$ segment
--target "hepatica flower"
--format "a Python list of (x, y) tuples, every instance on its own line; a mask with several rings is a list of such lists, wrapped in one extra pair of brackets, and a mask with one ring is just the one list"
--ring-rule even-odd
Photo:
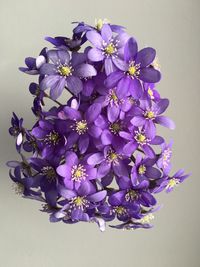
[(104, 61), (105, 71), (108, 76), (111, 73), (116, 69), (115, 64), (115, 59), (120, 55), (123, 53), (123, 47), (125, 43), (128, 38), (126, 33), (125, 32), (121, 33), (114, 37), (113, 38), (113, 33), (110, 26), (108, 24), (104, 24), (101, 29), (101, 33), (98, 33), (98, 32), (94, 30), (88, 31), (86, 35), (88, 40), (96, 47), (92, 48), (91, 48), (88, 54), (88, 58), (92, 61), (96, 62), (100, 61)]
[[(75, 22), (72, 36), (45, 37), (47, 41), (53, 44), (54, 48), (43, 48), (38, 56), (25, 58), (26, 67), (20, 67), (21, 72), (31, 75), (38, 75), (38, 81), (31, 82), (28, 89), (34, 99), (31, 108), (36, 119), (34, 123), (30, 128), (26, 128), (24, 120), (13, 113), (9, 130), (10, 135), (15, 139), (16, 147), (20, 160), (16, 161), (10, 161), (6, 164), (10, 169), (9, 175), (14, 185), (15, 192), (29, 199), (40, 201), (42, 205), (41, 211), (48, 213), (50, 222), (63, 222), (67, 224), (74, 224), (80, 222), (95, 222), (99, 227), (101, 231), (105, 231), (106, 221), (113, 229), (149, 229), (153, 227), (152, 221), (158, 208), (156, 194), (164, 191), (168, 193), (172, 191), (189, 176), (181, 169), (171, 174), (172, 141), (168, 142), (159, 133), (160, 126), (165, 126), (171, 130), (175, 128), (174, 122), (164, 114), (169, 105), (169, 99), (161, 97), (157, 84), (161, 78), (161, 73), (157, 63), (156, 50), (150, 47), (139, 49), (135, 38), (127, 34), (124, 27), (110, 23), (106, 20), (97, 20), (95, 25), (89, 25), (83, 22)], [(68, 92), (72, 96), (66, 97), (64, 91)], [(53, 105), (49, 106), (50, 100)]]
[(50, 50), (46, 53), (51, 63), (45, 63), (41, 66), (40, 70), (40, 74), (45, 75), (45, 78), (41, 81), (40, 86), (41, 90), (46, 90), (44, 89), (50, 88), (50, 94), (53, 99), (57, 99), (61, 94), (65, 86), (74, 94), (76, 95), (82, 91), (83, 87), (82, 83), (80, 79), (82, 76), (83, 78), (90, 77), (96, 75), (96, 71), (94, 67), (90, 64), (84, 63), (84, 54), (72, 54), (72, 58), (70, 58), (70, 53), (66, 50)]
[[(115, 72), (111, 73), (106, 80), (106, 84), (109, 88), (117, 85), (117, 91), (120, 96), (124, 96), (128, 92), (134, 97), (139, 99), (142, 95), (142, 86), (141, 82), (155, 83), (159, 81), (161, 77), (160, 72), (152, 67), (151, 64), (155, 58), (156, 52), (153, 48), (149, 47), (143, 49), (138, 51), (137, 43), (134, 38), (130, 38), (127, 42), (124, 49), (124, 60), (119, 59), (115, 61), (118, 68)], [(122, 89), (126, 87), (126, 90)]]

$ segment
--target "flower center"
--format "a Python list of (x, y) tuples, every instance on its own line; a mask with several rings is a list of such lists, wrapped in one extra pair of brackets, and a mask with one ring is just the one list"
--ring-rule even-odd
[(140, 71), (139, 67), (140, 69), (140, 64), (135, 64), (134, 60), (133, 62), (132, 60), (129, 64), (129, 69), (128, 67), (127, 75), (131, 76), (132, 80), (133, 79), (136, 77), (137, 79), (140, 73)]
[(55, 145), (59, 143), (60, 139), (60, 138), (59, 134), (55, 131), (54, 130), (47, 135), (46, 136), (44, 140), (46, 144), (53, 145)]
[(143, 224), (149, 224), (151, 220), (155, 219), (154, 218), (154, 215), (152, 213), (145, 215), (141, 220), (140, 218), (140, 222)]
[(105, 53), (108, 55), (112, 55), (116, 50), (116, 48), (114, 44), (112, 43), (108, 44), (105, 48)]
[(80, 165), (74, 165), (72, 168), (71, 172), (72, 176), (72, 180), (77, 181), (75, 182), (79, 182), (86, 179), (87, 176), (86, 171), (86, 170), (83, 165), (79, 164)]
[(114, 164), (118, 164), (119, 162), (119, 158), (120, 160), (121, 156), (112, 150), (110, 150), (109, 152), (108, 150), (107, 156), (108, 157), (106, 157), (108, 161), (113, 163)]
[(114, 208), (115, 213), (120, 216), (125, 215), (127, 212), (126, 208), (122, 206), (118, 206)]
[(144, 114), (147, 119), (151, 119), (155, 118), (155, 115), (153, 111), (146, 111), (145, 114)]
[(169, 164), (172, 153), (172, 151), (168, 148), (164, 150), (163, 153), (162, 158), (162, 162), (165, 169)]
[(135, 138), (136, 140), (139, 144), (146, 144), (147, 140), (145, 135), (139, 132), (136, 132)]
[(145, 165), (140, 165), (138, 171), (139, 174), (141, 175), (145, 174), (146, 170), (146, 169)]
[(51, 166), (46, 166), (41, 169), (43, 174), (44, 174), (49, 182), (55, 181), (56, 179), (56, 173), (53, 167)]
[(181, 182), (177, 179), (175, 178), (171, 178), (173, 179), (170, 179), (166, 187), (166, 189), (172, 189), (173, 188)]
[(115, 134), (117, 135), (119, 132), (119, 130), (120, 132), (122, 128), (120, 123), (118, 122), (114, 122), (116, 123), (112, 123), (109, 127), (110, 131)]
[(119, 100), (114, 90), (112, 88), (111, 90), (110, 88), (109, 93), (107, 97), (107, 100), (108, 104), (112, 105), (110, 106), (114, 105), (118, 106), (118, 102)]
[(77, 122), (76, 123), (76, 127), (75, 125), (76, 132), (80, 135), (85, 134), (83, 133), (87, 132), (88, 129), (86, 120), (82, 120)]
[(90, 205), (87, 204), (89, 204), (88, 200), (84, 197), (78, 196), (76, 197), (74, 197), (71, 201), (71, 205), (73, 208), (77, 208), (83, 210)]
[(151, 99), (154, 99), (153, 91), (150, 89), (150, 86), (147, 91)]
[(128, 201), (132, 201), (136, 199), (137, 197), (137, 193), (133, 190), (128, 190), (128, 191), (125, 196), (125, 200)]
[(96, 26), (97, 30), (101, 31), (100, 30), (102, 29), (103, 25), (104, 24), (102, 19), (98, 19), (96, 22)]
[(58, 69), (58, 73), (59, 72), (61, 76), (68, 76), (72, 75), (72, 68), (68, 66), (62, 66), (64, 65), (60, 66)]
[(14, 182), (16, 183), (13, 183), (12, 187), (17, 195), (23, 195), (25, 187), (24, 186), (24, 185), (18, 182)]
[(136, 70), (135, 66), (130, 66), (128, 70), (128, 71), (130, 75), (134, 75), (136, 71)]

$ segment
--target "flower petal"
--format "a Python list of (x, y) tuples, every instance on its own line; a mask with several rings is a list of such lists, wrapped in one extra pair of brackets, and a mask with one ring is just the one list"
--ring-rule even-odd
[(109, 130), (106, 129), (102, 132), (101, 139), (103, 145), (108, 145), (112, 143), (113, 136), (112, 135)]
[(106, 196), (107, 195), (107, 191), (105, 190), (98, 192), (91, 195), (87, 197), (88, 200), (92, 202), (99, 202), (103, 200)]
[(88, 56), (89, 60), (93, 61), (94, 62), (98, 62), (103, 60), (104, 58), (104, 56), (101, 50), (97, 48), (91, 48), (88, 53)]
[(109, 43), (110, 39), (111, 41), (112, 36), (112, 32), (111, 28), (108, 24), (104, 24), (101, 30), (101, 34), (103, 39), (106, 43)]
[(50, 97), (54, 100), (58, 98), (62, 93), (64, 89), (66, 82), (65, 78), (61, 78), (57, 83), (57, 84), (51, 87), (50, 92)]
[(88, 123), (91, 123), (95, 121), (101, 112), (101, 104), (97, 103), (95, 103), (91, 105), (87, 110), (85, 114), (85, 117)]
[(80, 136), (78, 146), (81, 154), (85, 153), (87, 151), (89, 144), (89, 139), (88, 135), (82, 135), (84, 136)]
[(100, 153), (94, 153), (93, 155), (89, 156), (88, 160), (87, 158), (87, 163), (90, 165), (94, 165), (98, 164), (102, 162), (104, 158), (103, 154), (99, 152)]
[(140, 71), (139, 78), (143, 81), (149, 83), (155, 83), (160, 81), (161, 77), (161, 73), (159, 71), (154, 69), (155, 68), (149, 67), (147, 68), (140, 69)]
[(82, 77), (91, 77), (96, 75), (97, 74), (96, 70), (92, 65), (88, 64), (84, 63), (86, 64), (82, 64), (78, 66), (77, 65), (75, 72), (77, 76)]
[(165, 116), (157, 116), (155, 120), (155, 122), (161, 125), (173, 130), (174, 128), (175, 130), (175, 123), (169, 118)]
[(93, 31), (88, 31), (86, 35), (86, 36), (88, 40), (89, 41), (96, 47), (100, 49), (102, 48), (103, 39), (102, 38), (100, 34), (95, 31), (91, 30)]
[(40, 88), (41, 90), (45, 90), (52, 87), (53, 86), (58, 82), (59, 78), (59, 76), (57, 75), (52, 75), (45, 77), (40, 83)]
[(116, 70), (116, 68), (113, 63), (111, 58), (106, 58), (104, 63), (106, 75), (109, 75)]
[(129, 77), (125, 76), (119, 81), (119, 82), (117, 86), (116, 92), (118, 97), (121, 98), (126, 97), (126, 96), (129, 92), (130, 85), (131, 79)]
[(105, 82), (105, 86), (108, 88), (111, 88), (115, 86), (120, 79), (124, 76), (124, 73), (121, 71), (116, 71), (112, 73), (106, 78)]
[(136, 54), (138, 50), (138, 48), (136, 40), (132, 37), (131, 37), (126, 44), (124, 50), (124, 58), (126, 62), (130, 62), (129, 61), (134, 59)]
[(69, 76), (71, 77), (67, 77), (67, 86), (70, 91), (74, 94), (77, 95), (82, 91), (83, 87), (82, 80), (81, 82), (80, 78), (73, 76)]
[(136, 142), (130, 142), (125, 145), (123, 150), (126, 155), (130, 155), (137, 149), (138, 145)]
[(110, 106), (110, 104), (107, 108), (107, 112), (108, 120), (112, 123), (116, 121), (119, 115), (120, 111), (119, 107), (115, 105)]
[(130, 79), (129, 91), (132, 96), (136, 99), (138, 99), (142, 96), (143, 92), (142, 88), (141, 83), (139, 80), (135, 78), (136, 79)]
[(138, 52), (136, 58), (136, 64), (140, 64), (140, 67), (143, 68), (151, 64), (155, 58), (156, 54), (156, 53), (155, 49), (154, 49), (150, 47), (147, 47), (143, 49)]

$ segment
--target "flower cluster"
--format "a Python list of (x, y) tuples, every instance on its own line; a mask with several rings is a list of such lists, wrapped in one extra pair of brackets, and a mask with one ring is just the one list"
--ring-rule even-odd
[[(148, 228), (152, 227), (151, 221), (154, 217), (153, 213), (158, 209), (155, 194), (164, 190), (168, 192), (188, 177), (182, 169), (170, 176), (171, 167), (172, 141), (168, 144), (157, 132), (159, 125), (172, 129), (176, 128), (173, 121), (163, 114), (169, 105), (169, 100), (161, 97), (156, 88), (156, 84), (161, 80), (161, 74), (157, 62), (155, 49), (148, 47), (139, 50), (136, 40), (127, 34), (123, 26), (113, 25), (103, 20), (98, 20), (94, 27), (81, 22), (75, 24), (72, 38), (62, 37), (46, 38), (54, 47), (50, 49), (44, 48), (38, 57), (34, 58), (30, 57), (25, 59), (26, 66), (19, 69), (30, 75), (38, 75), (38, 82), (30, 83), (29, 90), (34, 97), (32, 110), (37, 120), (31, 129), (25, 129), (22, 119), (13, 114), (12, 123), (9, 133), (16, 138), (16, 147), (20, 157), (21, 161), (10, 161), (6, 164), (10, 167), (10, 176), (16, 185), (16, 191), (25, 197), (41, 201), (43, 205), (41, 211), (49, 213), (51, 222), (61, 221), (72, 224), (82, 221), (87, 222), (96, 222), (103, 232), (106, 221), (118, 220), (118, 224), (109, 226), (119, 229), (127, 229)], [(52, 100), (54, 104), (52, 108), (48, 110), (45, 105), (46, 98)], [(62, 94), (65, 89), (72, 95), (67, 101)], [(85, 49), (80, 50), (83, 44)]]

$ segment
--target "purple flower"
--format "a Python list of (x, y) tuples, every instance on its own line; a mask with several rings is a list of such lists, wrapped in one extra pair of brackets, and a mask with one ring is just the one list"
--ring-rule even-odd
[(35, 75), (39, 73), (39, 70), (41, 66), (45, 63), (46, 63), (47, 59), (46, 48), (44, 48), (40, 53), (40, 55), (36, 58), (31, 57), (27, 57), (25, 60), (25, 65), (26, 63), (27, 67), (20, 67), (19, 70), (26, 73), (31, 75)]
[(105, 60), (104, 61), (105, 71), (108, 76), (111, 73), (115, 70), (116, 70), (115, 62), (116, 58), (117, 58), (123, 54), (124, 45), (128, 38), (127, 34), (123, 32), (114, 37), (110, 26), (108, 24), (104, 24), (101, 30), (101, 34), (94, 30), (88, 31), (86, 35), (87, 39), (96, 47), (90, 49), (88, 53), (88, 57), (91, 61), (96, 62)]
[(164, 141), (165, 140), (161, 137), (160, 136), (156, 136), (152, 139), (150, 138), (151, 134), (151, 133), (144, 130), (145, 129), (141, 129), (134, 127), (129, 129), (129, 132), (121, 131), (119, 134), (121, 137), (129, 141), (128, 142), (126, 145), (125, 145), (123, 150), (126, 155), (130, 155), (136, 150), (139, 148), (141, 148), (148, 157), (153, 158), (155, 157), (155, 153), (153, 149), (152, 150), (151, 145), (159, 145), (163, 143)]
[[(89, 182), (85, 182), (81, 184), (81, 186), (76, 191), (67, 189), (61, 186), (59, 188), (59, 192), (61, 196), (65, 198), (67, 202), (63, 207), (61, 216), (64, 222), (71, 223), (69, 222), (86, 221), (90, 221), (90, 217), (89, 214), (91, 214), (91, 218), (93, 219), (95, 215), (95, 209), (99, 204), (99, 202), (103, 201), (105, 198), (107, 194), (106, 190), (104, 190), (97, 192), (96, 191), (93, 185)], [(60, 215), (58, 211), (57, 217), (59, 215)]]
[(191, 175), (189, 174), (184, 174), (184, 170), (183, 169), (179, 169), (173, 176), (165, 176), (161, 179), (157, 181), (157, 186), (154, 190), (153, 192), (156, 193), (158, 193), (164, 190), (168, 193), (172, 191), (173, 191), (174, 187), (178, 186), (181, 183), (187, 178)]
[(84, 113), (82, 113), (78, 110), (77, 109), (66, 106), (63, 109), (58, 115), (60, 119), (64, 120), (62, 124), (67, 126), (65, 126), (66, 130), (66, 133), (70, 133), (67, 137), (68, 143), (67, 145), (70, 149), (76, 142), (81, 153), (85, 153), (87, 151), (90, 141), (91, 137), (98, 138), (100, 134), (98, 127), (94, 125), (94, 122), (98, 117), (101, 111), (101, 105), (97, 103), (92, 104), (94, 105), (89, 106)]
[[(71, 37), (60, 36), (44, 38), (55, 47), (51, 49), (44, 48), (37, 58), (29, 57), (25, 59), (26, 67), (19, 70), (29, 74), (38, 74), (38, 83), (32, 82), (28, 88), (33, 97), (33, 103), (32, 110), (36, 120), (30, 128), (25, 128), (22, 118), (18, 118), (14, 112), (9, 133), (16, 138), (16, 149), (22, 161), (10, 161), (6, 164), (10, 169), (10, 177), (15, 184), (16, 193), (20, 193), (23, 197), (40, 201), (43, 205), (41, 211), (49, 214), (49, 220), (54, 223), (61, 221), (67, 224), (74, 224), (80, 221), (87, 222), (95, 222), (103, 232), (107, 222), (118, 220), (118, 224), (109, 226), (118, 229), (125, 229), (152, 228), (151, 221), (154, 217), (152, 213), (158, 210), (154, 194), (162, 191), (171, 192), (175, 186), (181, 183), (189, 176), (181, 169), (173, 175), (170, 174), (171, 167), (172, 141), (168, 144), (162, 137), (157, 135), (157, 124), (174, 129), (174, 123), (168, 118), (163, 115), (169, 104), (169, 100), (161, 97), (155, 88), (155, 84), (160, 80), (161, 76), (155, 56), (156, 52), (153, 48), (147, 47), (139, 51), (135, 39), (128, 36), (123, 27), (111, 24), (104, 20), (97, 20), (95, 27), (82, 22), (76, 23)], [(57, 100), (65, 90), (70, 91), (72, 95), (69, 99), (62, 95), (62, 99)], [(154, 151), (152, 145), (159, 145)], [(53, 105), (49, 105), (50, 100)], [(47, 88), (50, 92), (46, 93)]]
[(143, 83), (144, 91), (144, 93), (145, 99), (149, 99), (153, 101), (157, 101), (160, 100), (160, 95), (155, 88), (155, 84), (153, 83)]
[(117, 180), (120, 190), (120, 191), (116, 193), (112, 196), (114, 202), (120, 201), (121, 202), (126, 203), (126, 205), (133, 204), (137, 206), (141, 206), (150, 207), (155, 205), (156, 204), (156, 200), (149, 190), (149, 181), (145, 180), (141, 181), (136, 184), (129, 178), (124, 176), (125, 177), (121, 177)]
[(66, 50), (49, 50), (47, 53), (48, 59), (53, 63), (47, 63), (42, 65), (40, 69), (40, 74), (47, 76), (41, 81), (40, 86), (41, 90), (46, 90), (44, 89), (50, 88), (50, 95), (52, 99), (57, 99), (61, 94), (65, 86), (74, 94), (76, 95), (82, 91), (83, 87), (80, 77), (84, 77), (82, 78), (88, 77), (95, 76), (96, 72), (95, 68), (91, 65), (83, 62), (85, 61), (85, 55), (81, 53), (73, 53), (70, 60), (70, 53)]
[(143, 126), (146, 131), (150, 133), (149, 137), (154, 138), (156, 134), (156, 128), (154, 123), (156, 123), (162, 125), (171, 129), (175, 129), (175, 125), (172, 120), (165, 116), (161, 116), (161, 115), (167, 108), (169, 104), (169, 100), (167, 99), (162, 99), (157, 102), (151, 102), (144, 100), (145, 101), (140, 101), (140, 106), (136, 108), (135, 109), (134, 115), (135, 115), (131, 121), (132, 124), (137, 127)]
[(49, 205), (53, 207), (56, 206), (57, 196), (58, 198), (58, 192), (57, 188), (59, 181), (60, 178), (56, 172), (56, 166), (57, 168), (59, 162), (57, 158), (52, 159), (54, 160), (49, 160), (37, 158), (31, 158), (29, 160), (30, 165), (33, 170), (34, 170), (34, 174), (31, 178), (32, 183), (32, 187), (36, 187), (34, 188), (40, 187), (41, 191), (44, 192), (46, 200)]
[(154, 83), (159, 81), (161, 77), (160, 72), (149, 65), (153, 62), (155, 57), (156, 53), (154, 49), (149, 47), (143, 49), (138, 52), (137, 44), (134, 38), (130, 38), (126, 44), (124, 50), (124, 61), (120, 59), (115, 60), (115, 64), (117, 65), (118, 70), (110, 74), (106, 80), (105, 83), (108, 88), (111, 88), (117, 85), (117, 89), (118, 95), (122, 97), (129, 92), (133, 97), (137, 99), (141, 97), (143, 93), (141, 81), (150, 83)]
[(13, 116), (11, 120), (11, 125), (12, 125), (9, 129), (9, 131), (10, 135), (15, 137), (16, 139), (16, 147), (17, 151), (20, 151), (20, 148), (23, 141), (24, 131), (24, 129), (22, 125), (23, 125), (23, 118), (19, 119), (15, 113), (13, 111)]
[(109, 25), (112, 31), (116, 33), (119, 33), (124, 32), (125, 28), (123, 26), (110, 24), (106, 19), (102, 20), (103, 19), (97, 19), (95, 25), (96, 23), (95, 27), (94, 27), (83, 22), (74, 22), (75, 24), (79, 24), (73, 29), (73, 33), (76, 34), (81, 34), (86, 32), (89, 31), (93, 30), (98, 31), (100, 32), (105, 24)]
[(162, 169), (165, 175), (168, 175), (171, 169), (171, 164), (170, 160), (172, 155), (172, 141), (168, 144), (165, 143), (161, 144), (161, 147), (162, 151), (157, 161), (157, 166)]
[(131, 101), (130, 97), (127, 97), (121, 98), (117, 95), (116, 88), (111, 89), (107, 89), (107, 88), (101, 86), (101, 87), (96, 89), (100, 95), (100, 96), (96, 98), (95, 102), (101, 103), (103, 107), (107, 107), (107, 116), (109, 121), (112, 122), (116, 121), (118, 118), (123, 116), (125, 112), (129, 111), (134, 104), (135, 104), (134, 101)]
[(95, 153), (88, 157), (88, 161), (87, 159), (88, 164), (95, 166), (95, 165), (99, 164), (98, 168), (97, 177), (101, 178), (107, 175), (111, 170), (118, 176), (128, 175), (128, 166), (129, 160), (127, 161), (123, 154), (122, 147), (123, 149), (123, 143), (118, 142), (117, 144), (113, 144), (112, 146), (105, 146), (105, 147), (102, 152), (99, 152)]
[(63, 153), (66, 151), (65, 146), (64, 146), (66, 142), (65, 136), (63, 134), (62, 124), (61, 124), (60, 120), (56, 120), (53, 124), (50, 120), (40, 120), (36, 126), (32, 128), (31, 135), (34, 136), (37, 141), (37, 145), (43, 157), (48, 157), (50, 158), (58, 156), (58, 157)]
[[(10, 168), (9, 175), (10, 177), (14, 183), (15, 187), (14, 187), (16, 194), (22, 195), (26, 197), (28, 196), (32, 196), (36, 198), (42, 195), (41, 194), (41, 193), (42, 192), (33, 190), (33, 182), (31, 177), (30, 176), (30, 169), (29, 165), (28, 165), (23, 162), (9, 162), (8, 161), (7, 166), (12, 168), (11, 170)], [(12, 170), (13, 168), (13, 172)]]
[(154, 159), (147, 158), (143, 158), (141, 154), (138, 154), (136, 157), (135, 163), (131, 171), (131, 179), (133, 184), (134, 184), (139, 181), (147, 180), (152, 179), (159, 179), (161, 176), (161, 172), (156, 168), (152, 166), (156, 163), (156, 160)]
[(75, 188), (77, 190), (83, 182), (90, 180), (96, 179), (97, 174), (97, 170), (90, 165), (87, 164), (86, 160), (79, 160), (77, 155), (73, 152), (68, 152), (66, 155), (65, 160), (65, 164), (59, 166), (56, 171), (60, 176), (64, 177), (64, 183), (67, 189), (73, 189)]

